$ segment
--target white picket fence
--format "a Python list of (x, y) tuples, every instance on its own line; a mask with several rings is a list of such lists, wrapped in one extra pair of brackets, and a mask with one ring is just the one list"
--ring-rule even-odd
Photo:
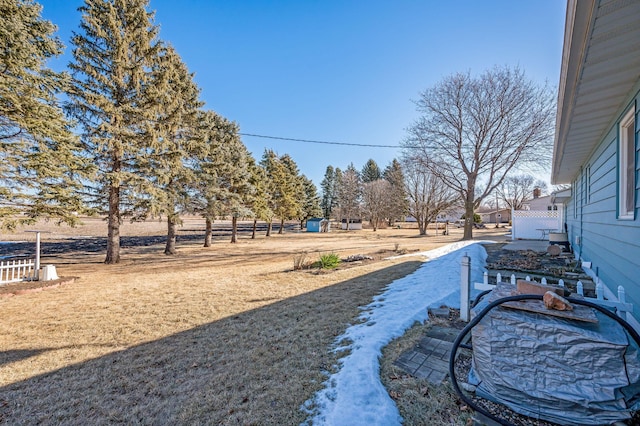
[(34, 280), (36, 276), (35, 259), (15, 259), (17, 260), (0, 261), (0, 284), (4, 284), (26, 280)]
[[(578, 281), (576, 285), (576, 292), (587, 301), (611, 308), (615, 308), (618, 316), (628, 322), (634, 322), (633, 314), (633, 305), (626, 301), (626, 292), (623, 286), (618, 286), (618, 300), (609, 300), (605, 299), (605, 289), (603, 284), (599, 281), (596, 282), (596, 298), (584, 297), (584, 287), (582, 282)], [(482, 291), (487, 290), (491, 290), (497, 285), (493, 284), (489, 284), (488, 272), (484, 272), (483, 283), (474, 283), (474, 288)], [(516, 285), (516, 277), (513, 273), (509, 280), (511, 284)], [(499, 272), (496, 277), (496, 282), (503, 282), (501, 274)], [(559, 287), (565, 287), (564, 280), (560, 279), (558, 283)], [(541, 278), (541, 284), (547, 284), (547, 278)], [(524, 278), (528, 281), (532, 281), (529, 275)]]

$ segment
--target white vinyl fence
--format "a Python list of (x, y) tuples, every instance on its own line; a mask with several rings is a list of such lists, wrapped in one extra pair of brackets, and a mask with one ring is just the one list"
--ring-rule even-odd
[(516, 210), (512, 211), (512, 239), (536, 239), (543, 240), (548, 238), (548, 233), (555, 231), (562, 231), (563, 227), (562, 220), (562, 209), (556, 210)]
[(35, 259), (18, 259), (14, 260), (0, 261), (0, 284), (4, 284), (14, 282), (26, 280), (32, 280), (36, 278)]

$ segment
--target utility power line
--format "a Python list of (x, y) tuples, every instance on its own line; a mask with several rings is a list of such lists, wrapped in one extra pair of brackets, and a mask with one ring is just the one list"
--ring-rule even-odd
[(381, 145), (367, 144), (349, 143), (343, 142), (323, 141), (302, 139), (271, 136), (254, 134), (246, 133), (237, 133), (242, 136), (246, 136), (262, 138), (279, 140), (300, 142), (307, 143), (323, 144), (332, 145), (352, 146), (363, 147), (386, 148), (393, 148), (398, 149), (403, 147), (396, 145)]

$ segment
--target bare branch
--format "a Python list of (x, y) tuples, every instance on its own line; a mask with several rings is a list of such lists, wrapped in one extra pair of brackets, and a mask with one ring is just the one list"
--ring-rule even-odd
[[(554, 106), (552, 93), (547, 86), (539, 87), (525, 78), (524, 72), (517, 68), (495, 67), (474, 79), (468, 74), (455, 74), (446, 78), (433, 88), (423, 91), (416, 105), (421, 115), (409, 129), (404, 145), (405, 157), (416, 162), (420, 158), (432, 174), (436, 175), (442, 184), (459, 193), (464, 201), (466, 213), (470, 218), (474, 208), (504, 182), (507, 175), (517, 167), (534, 169), (548, 166), (550, 160), (554, 125)], [(465, 229), (465, 239), (473, 238), (470, 224)], [(482, 189), (477, 191), (479, 181), (483, 183)]]

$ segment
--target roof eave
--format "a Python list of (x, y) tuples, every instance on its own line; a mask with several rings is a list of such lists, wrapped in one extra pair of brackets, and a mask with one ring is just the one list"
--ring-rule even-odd
[(567, 6), (563, 50), (558, 96), (558, 104), (551, 178), (551, 184), (568, 183), (573, 175), (573, 170), (563, 162), (566, 137), (572, 117), (572, 112), (577, 92), (577, 87), (582, 70), (590, 33), (593, 22), (594, 11), (597, 4), (597, 0), (569, 0)]

